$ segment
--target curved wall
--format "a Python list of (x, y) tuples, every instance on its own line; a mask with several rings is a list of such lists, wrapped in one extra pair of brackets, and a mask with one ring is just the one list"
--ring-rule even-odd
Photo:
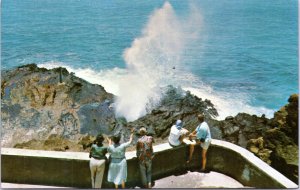
[[(21, 149), (1, 148), (1, 180), (4, 182), (30, 184), (38, 184), (87, 188), (91, 188), (88, 153), (72, 152), (42, 151)], [(245, 149), (228, 142), (217, 140), (213, 140), (207, 154), (207, 168), (214, 171), (227, 175), (237, 180), (245, 186), (261, 188), (296, 188), (299, 186), (294, 183)], [(153, 162), (152, 175), (154, 180), (171, 175), (177, 174), (179, 175), (184, 173), (188, 170), (194, 170), (201, 167), (201, 148), (197, 145), (191, 164), (185, 165), (186, 156), (188, 152), (188, 147), (183, 146), (174, 148), (170, 147), (168, 143), (154, 146), (155, 156)], [(140, 178), (137, 160), (135, 156), (135, 151), (126, 153), (128, 168), (128, 177), (126, 185), (128, 187), (140, 186)], [(107, 166), (103, 182), (103, 188), (113, 188), (113, 184), (107, 182)]]

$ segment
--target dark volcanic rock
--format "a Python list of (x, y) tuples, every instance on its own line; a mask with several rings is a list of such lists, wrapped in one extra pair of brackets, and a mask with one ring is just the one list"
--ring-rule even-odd
[[(241, 124), (241, 132), (246, 140), (248, 140), (246, 148), (252, 152), (257, 156), (276, 169), (293, 181), (298, 184), (298, 166), (299, 162), (298, 153), (298, 95), (294, 94), (288, 99), (289, 103), (274, 114), (274, 118), (270, 119), (267, 119), (264, 117), (251, 116), (247, 114), (239, 114), (235, 117), (236, 123)], [(235, 143), (237, 144), (244, 147), (244, 145), (239, 143)], [(227, 140), (229, 139), (225, 137)]]
[[(181, 119), (184, 123), (184, 127), (191, 131), (194, 130), (197, 125), (197, 114), (203, 113), (207, 119), (213, 118), (218, 115), (216, 110), (211, 102), (207, 100), (203, 100), (193, 95), (189, 91), (187, 92), (183, 91), (180, 89), (169, 86), (166, 91), (164, 97), (160, 102), (159, 106), (143, 117), (133, 122), (131, 122), (128, 124), (136, 128), (140, 128), (142, 126), (146, 127), (152, 136), (165, 138), (169, 135), (170, 127), (175, 123), (177, 119)], [(220, 135), (220, 132), (218, 128), (212, 130), (214, 134)]]
[(268, 139), (268, 143), (266, 146), (270, 148), (273, 151), (271, 155), (272, 165), (275, 169), (281, 172), (293, 181), (298, 184), (298, 166), (299, 162), (298, 153), (299, 149), (298, 148), (298, 94), (292, 94), (288, 100), (289, 103), (274, 114), (274, 117), (271, 121), (274, 127), (274, 129), (267, 131), (266, 138)]
[(99, 132), (106, 134), (110, 134), (113, 131), (116, 124), (115, 115), (113, 110), (109, 108), (110, 102), (106, 101), (102, 103), (94, 103), (88, 104), (81, 106), (79, 110), (78, 111), (79, 119), (81, 124), (80, 133), (84, 134), (88, 134), (96, 136)]
[(33, 139), (23, 143), (17, 143), (14, 147), (14, 148), (33, 149), (42, 150), (63, 151), (70, 151), (68, 150), (75, 152), (87, 152), (89, 151), (92, 144), (95, 139), (93, 136), (88, 135), (80, 137), (77, 141), (73, 141), (71, 140), (58, 135), (50, 135), (47, 139), (43, 139), (39, 140)]
[[(64, 68), (57, 68), (49, 70), (44, 68), (39, 68), (34, 64), (17, 67), (16, 69), (7, 71), (2, 71), (1, 76), (2, 81), (1, 85), (2, 93), (1, 99), (2, 117), (2, 146), (7, 147), (11, 147), (18, 143), (25, 142), (32, 139), (39, 140), (47, 139), (51, 134), (55, 134), (64, 138), (72, 140), (78, 140), (85, 132), (86, 124), (82, 117), (91, 114), (97, 115), (94, 110), (86, 110), (82, 116), (81, 108), (90, 104), (102, 104), (105, 100), (112, 101), (114, 96), (106, 92), (102, 86), (89, 83), (71, 74)], [(114, 119), (112, 116), (108, 122), (101, 120), (107, 127)], [(102, 110), (98, 110), (98, 115), (102, 114)], [(96, 131), (87, 134), (96, 135)]]

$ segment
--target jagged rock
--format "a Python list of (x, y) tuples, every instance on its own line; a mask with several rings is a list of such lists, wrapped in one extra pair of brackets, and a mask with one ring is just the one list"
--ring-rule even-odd
[(271, 166), (282, 173), (294, 182), (298, 184), (298, 167), (299, 163), (298, 162), (299, 160), (298, 155), (299, 151), (298, 146), (294, 145), (280, 146), (282, 145), (277, 146), (275, 150), (271, 153), (271, 157), (270, 155), (272, 161)]
[(298, 145), (298, 120), (298, 94), (295, 94), (291, 95), (289, 99), (288, 98), (289, 103), (286, 108), (288, 114), (286, 118), (287, 125), (288, 125), (291, 131), (291, 133), (289, 133), (290, 137), (292, 137), (293, 138), (295, 143)]
[(33, 139), (27, 142), (15, 144), (14, 148), (35, 149), (38, 150), (44, 150), (63, 151), (69, 151), (67, 150), (76, 151), (82, 152), (86, 150), (84, 150), (82, 145), (78, 145), (76, 141), (72, 141), (67, 139), (60, 136), (54, 135), (50, 135), (48, 139), (44, 140), (41, 140)]
[(249, 146), (249, 148), (248, 148), (252, 153), (257, 154), (258, 154), (259, 150), (259, 148), (255, 146)]
[(102, 86), (91, 84), (79, 78), (69, 74), (67, 70), (63, 68), (57, 68), (49, 70), (44, 68), (39, 68), (34, 64), (30, 64), (7, 71), (1, 71), (2, 86), (2, 106), (2, 135), (3, 139), (0, 144), (5, 147), (11, 147), (18, 143), (22, 143), (32, 139), (42, 140), (47, 139), (49, 135), (54, 134), (59, 135), (65, 138), (74, 140), (79, 138), (81, 125), (77, 111), (86, 104), (96, 103), (100, 103), (106, 100), (113, 101), (113, 95), (106, 92)]
[(242, 130), (239, 131), (239, 132), (237, 144), (241, 146), (242, 147), (246, 147), (248, 142), (247, 138), (243, 135)]
[(258, 150), (259, 150), (263, 149), (264, 145), (264, 142), (263, 137), (260, 137), (256, 139), (250, 139), (248, 142), (247, 146), (254, 146), (258, 148)]
[(91, 147), (91, 146), (95, 140), (96, 139), (95, 136), (87, 135), (82, 137), (79, 139), (79, 140), (78, 144), (81, 145), (84, 150), (85, 150), (90, 147)]
[(15, 148), (31, 149), (40, 150), (49, 150), (58, 151), (85, 152), (89, 152), (90, 148), (93, 143), (95, 139), (95, 137), (90, 135), (82, 136), (77, 140), (74, 141), (55, 134), (51, 134), (47, 139), (42, 140), (32, 139), (26, 142), (21, 143), (17, 143), (14, 147)]
[(234, 119), (234, 117), (232, 116), (228, 116), (224, 119), (227, 121), (235, 120)]
[(298, 94), (294, 94), (290, 96), (288, 100), (289, 104), (288, 104), (283, 107), (278, 111), (274, 114), (274, 118), (272, 119), (272, 123), (273, 127), (278, 127), (282, 131), (288, 136), (292, 138), (297, 145), (298, 145)]
[[(185, 92), (181, 89), (168, 86), (165, 92), (165, 94), (159, 105), (151, 112), (135, 121), (129, 123), (132, 127), (138, 128), (142, 125), (148, 129), (155, 137), (166, 138), (169, 134), (170, 128), (175, 123), (177, 119), (181, 119), (184, 123), (184, 127), (190, 131), (194, 130), (198, 124), (197, 118), (197, 114), (203, 113), (207, 119), (213, 118), (218, 115), (217, 111), (214, 106), (211, 102), (207, 100), (203, 100), (193, 95), (189, 92)], [(216, 136), (220, 136), (220, 130), (213, 127), (212, 132), (214, 135), (216, 132)]]
[(251, 151), (253, 153), (258, 157), (270, 165), (271, 164), (270, 155), (272, 151), (266, 148), (264, 148), (264, 141), (263, 137), (260, 137), (256, 139), (250, 139), (247, 144), (247, 149)]
[(288, 145), (293, 143), (293, 140), (290, 138), (283, 132), (278, 128), (273, 128), (275, 129), (271, 129), (267, 131), (266, 130), (266, 134), (264, 138), (266, 139), (266, 146), (272, 149), (276, 148), (277, 146), (284, 145)]
[[(222, 130), (221, 138), (219, 137), (213, 136), (213, 138), (217, 138), (231, 142), (248, 149), (261, 159), (288, 177), (293, 181), (298, 184), (298, 161), (299, 161), (298, 154), (298, 95), (294, 94), (288, 99), (289, 103), (274, 114), (274, 118), (268, 119), (263, 116), (259, 117), (255, 115), (251, 115), (244, 113), (239, 113), (236, 117), (229, 116), (223, 121), (215, 121), (213, 125)], [(251, 141), (250, 139), (255, 139), (255, 142)], [(264, 141), (260, 141), (262, 137)], [(289, 147), (285, 149), (284, 147)]]
[(79, 115), (80, 127), (80, 133), (84, 134), (88, 134), (96, 136), (99, 133), (111, 134), (114, 129), (117, 122), (116, 121), (114, 111), (109, 108), (110, 102), (106, 101), (102, 103), (94, 103), (88, 104), (81, 106), (77, 113)]
[(270, 165), (272, 162), (270, 159), (270, 154), (271, 156), (272, 151), (268, 149), (261, 149), (263, 150), (259, 150), (259, 153), (258, 151), (257, 156), (265, 162)]

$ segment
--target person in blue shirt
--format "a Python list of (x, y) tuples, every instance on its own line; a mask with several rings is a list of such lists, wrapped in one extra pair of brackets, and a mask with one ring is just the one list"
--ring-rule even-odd
[(190, 138), (196, 137), (196, 141), (202, 148), (202, 166), (201, 171), (203, 172), (207, 171), (205, 170), (206, 164), (206, 157), (207, 151), (211, 142), (211, 135), (210, 130), (208, 125), (204, 120), (204, 115), (200, 114), (198, 114), (197, 119), (198, 117), (199, 124), (195, 130), (190, 134)]

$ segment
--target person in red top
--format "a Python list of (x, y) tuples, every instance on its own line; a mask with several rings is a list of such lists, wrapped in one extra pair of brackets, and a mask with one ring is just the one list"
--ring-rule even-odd
[(143, 126), (139, 131), (140, 136), (141, 136), (138, 140), (136, 146), (136, 154), (139, 162), (139, 166), (141, 175), (142, 182), (145, 188), (151, 188), (151, 179), (152, 171), (151, 173), (152, 164), (152, 160), (154, 156), (152, 143), (154, 143), (154, 141), (153, 137), (145, 135), (147, 134), (147, 133), (146, 129)]

